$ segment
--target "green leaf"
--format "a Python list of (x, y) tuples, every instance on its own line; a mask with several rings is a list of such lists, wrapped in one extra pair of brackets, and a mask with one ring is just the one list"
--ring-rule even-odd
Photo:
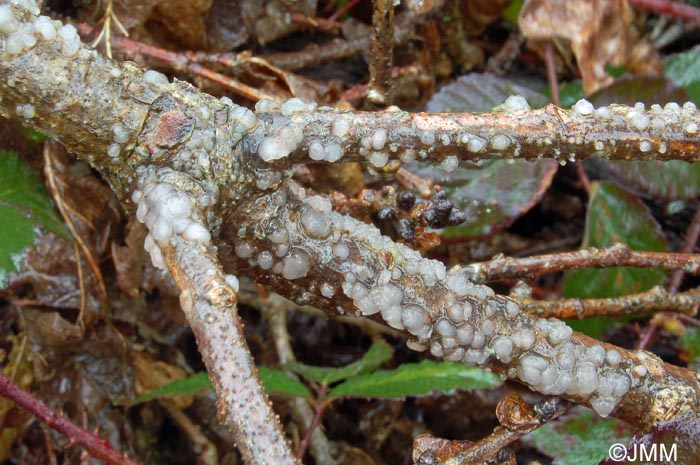
[(664, 61), (666, 76), (678, 86), (685, 88), (691, 100), (696, 102), (700, 102), (700, 50), (695, 48), (688, 51), (668, 56)]
[(273, 395), (277, 394), (309, 398), (313, 397), (307, 387), (302, 384), (299, 380), (291, 377), (283, 371), (264, 367), (258, 367), (259, 375), (265, 389), (269, 395)]
[(578, 408), (558, 420), (550, 422), (529, 434), (521, 440), (527, 444), (536, 448), (541, 452), (553, 458), (552, 465), (586, 465), (597, 464), (603, 459), (607, 458), (609, 449), (615, 443), (628, 444), (633, 435), (633, 430), (625, 423), (615, 419), (602, 419), (589, 410)]
[[(663, 232), (645, 205), (635, 196), (610, 182), (602, 182), (592, 184), (586, 222), (586, 228), (582, 247), (607, 247), (617, 242), (626, 243), (631, 250), (667, 251), (667, 245)], [(665, 280), (666, 274), (663, 270), (642, 268), (614, 267), (603, 269), (585, 269), (567, 273), (562, 284), (562, 290), (565, 297), (594, 298), (615, 297), (645, 291), (656, 285), (661, 285)], [(594, 337), (599, 337), (613, 321), (606, 318), (569, 321), (573, 328)]]
[(690, 358), (688, 365), (688, 368), (693, 369), (700, 367), (700, 329), (697, 328), (687, 327), (681, 339), (681, 343), (688, 353)]
[(194, 395), (206, 389), (211, 389), (212, 387), (206, 372), (201, 372), (186, 378), (178, 379), (150, 392), (138, 397), (133, 401), (133, 405), (145, 402), (154, 399), (168, 397), (185, 396)]
[(393, 357), (393, 350), (385, 341), (379, 340), (374, 342), (370, 348), (361, 359), (346, 366), (342, 367), (322, 367), (312, 366), (301, 363), (296, 363), (289, 366), (289, 369), (309, 380), (325, 384), (330, 384), (345, 379), (350, 378), (373, 371)]
[(524, 0), (513, 0), (503, 12), (503, 18), (507, 21), (511, 22), (512, 24), (517, 25), (518, 21), (518, 17), (523, 5)]
[(501, 384), (500, 377), (481, 369), (467, 366), (462, 364), (447, 362), (435, 362), (426, 360), (416, 364), (405, 364), (393, 370), (383, 370), (350, 379), (332, 389), (329, 394), (328, 399), (342, 397), (385, 398), (397, 398), (426, 395), (433, 391), (440, 391), (448, 393), (456, 389), (462, 389), (467, 390), (479, 388), (490, 388)]
[[(585, 94), (583, 90), (581, 81), (577, 81), (573, 82), (569, 82), (565, 83), (560, 87), (559, 92), (559, 96), (560, 104), (562, 108), (570, 108), (579, 100), (585, 98)], [(551, 90), (548, 91), (551, 93)]]
[(0, 150), (0, 219), (0, 288), (5, 286), (8, 273), (18, 270), (22, 260), (25, 249), (33, 245), (37, 235), (37, 227), (41, 225), (58, 235), (66, 239), (71, 240), (70, 233), (53, 206), (50, 198), (31, 170), (16, 154)]
[[(140, 396), (135, 399), (133, 403), (134, 405), (154, 399), (168, 397), (195, 395), (207, 389), (213, 389), (206, 372), (200, 372), (186, 378), (176, 380), (146, 394)], [(280, 394), (310, 398), (312, 397), (309, 391), (300, 381), (292, 378), (283, 371), (272, 369), (265, 367), (258, 367), (259, 375), (265, 389), (269, 395)]]

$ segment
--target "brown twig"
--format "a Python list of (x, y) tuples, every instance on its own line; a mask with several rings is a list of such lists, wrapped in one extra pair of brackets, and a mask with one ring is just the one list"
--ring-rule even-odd
[[(681, 250), (685, 253), (692, 253), (700, 235), (700, 209), (698, 209), (695, 214), (686, 234), (683, 245)], [(636, 349), (644, 350), (650, 346), (656, 336), (658, 329), (658, 325), (652, 320), (640, 335), (638, 342), (637, 340)], [(680, 287), (686, 269), (679, 269), (673, 273), (669, 285), (669, 293), (676, 293)]]
[[(304, 398), (295, 397), (290, 400), (295, 421), (302, 425), (306, 432), (297, 452), (296, 456), (300, 461), (308, 445), (312, 455), (317, 463), (331, 465), (339, 461), (333, 457), (331, 445), (323, 431), (318, 427), (322, 418), (323, 406), (316, 406), (313, 410)], [(259, 307), (270, 328), (272, 338), (282, 367), (296, 362), (296, 357), (290, 342), (287, 327), (286, 318), (288, 302), (276, 294), (272, 294), (265, 300), (257, 299), (253, 302)], [(287, 375), (297, 377), (292, 372)]]
[[(272, 96), (257, 88), (252, 87), (237, 80), (214, 71), (190, 60), (182, 53), (174, 52), (123, 37), (113, 37), (112, 44), (125, 53), (139, 54), (168, 66), (174, 71), (181, 72), (200, 77), (220, 85), (245, 98), (256, 101), (262, 99), (278, 100), (276, 96)], [(95, 30), (92, 26), (84, 23), (77, 23), (77, 27), (80, 33), (85, 36), (94, 34)]]
[(369, 103), (377, 107), (384, 107), (391, 104), (393, 95), (393, 81), (392, 77), (393, 61), (394, 6), (392, 0), (373, 0), (372, 32), (371, 51), (369, 59), (369, 70), (370, 74), (369, 89), (367, 96)]
[(520, 303), (524, 310), (534, 315), (549, 318), (588, 318), (598, 316), (607, 316), (616, 317), (654, 312), (666, 312), (683, 313), (689, 315), (696, 315), (700, 301), (700, 290), (696, 289), (684, 293), (670, 294), (662, 286), (656, 286), (648, 291), (641, 293), (612, 298), (590, 299), (581, 299), (575, 298), (546, 301), (526, 299)]
[(43, 402), (24, 390), (0, 372), (0, 395), (14, 402), (17, 406), (27, 411), (56, 431), (67, 437), (71, 442), (79, 445), (87, 450), (91, 456), (113, 465), (137, 465), (137, 463), (113, 449), (108, 442), (87, 431), (53, 410)]
[[(571, 407), (568, 403), (558, 398), (546, 398), (540, 401), (530, 408), (516, 392), (510, 392), (500, 401), (497, 408), (497, 412), (501, 426), (497, 427), (491, 435), (475, 443), (467, 441), (448, 441), (434, 438), (429, 435), (419, 435), (414, 439), (413, 460), (416, 465), (445, 465), (457, 463), (464, 464), (479, 464), (496, 458), (505, 447), (564, 413)], [(500, 459), (497, 463), (504, 463)]]
[(700, 274), (700, 255), (687, 253), (674, 253), (639, 251), (632, 251), (624, 244), (618, 243), (605, 248), (597, 248), (591, 247), (575, 251), (519, 258), (501, 257), (484, 262), (471, 264), (464, 267), (464, 271), (472, 281), (482, 283), (503, 280), (523, 278), (534, 278), (542, 275), (571, 269), (586, 268), (604, 268), (618, 266), (643, 267), (680, 270), (692, 274)]

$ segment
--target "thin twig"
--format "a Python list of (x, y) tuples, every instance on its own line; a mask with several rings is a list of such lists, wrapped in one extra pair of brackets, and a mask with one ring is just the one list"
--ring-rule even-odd
[(56, 431), (68, 438), (71, 442), (79, 445), (87, 450), (92, 457), (103, 460), (109, 464), (118, 465), (136, 465), (138, 464), (117, 451), (106, 441), (80, 427), (62, 415), (53, 410), (43, 402), (16, 384), (0, 372), (0, 395), (12, 401), (19, 407), (27, 411)]
[(700, 22), (700, 8), (677, 1), (663, 0), (629, 0), (629, 4), (633, 7), (653, 13), (668, 15), (686, 22), (695, 23)]
[[(700, 235), (700, 207), (696, 212), (686, 234), (683, 246), (681, 250), (686, 253), (692, 253)], [(655, 338), (658, 330), (658, 325), (652, 320), (640, 335), (636, 345), (636, 349), (644, 350), (650, 346)], [(676, 293), (680, 287), (686, 269), (680, 269), (673, 273), (669, 285), (669, 292)]]
[(393, 95), (393, 81), (392, 77), (393, 61), (394, 6), (392, 0), (373, 0), (372, 33), (371, 51), (369, 65), (370, 79), (367, 97), (371, 104), (378, 107), (384, 107), (391, 104)]
[(607, 316), (616, 317), (653, 312), (666, 312), (683, 313), (691, 316), (696, 315), (700, 301), (700, 289), (695, 289), (684, 293), (670, 294), (662, 286), (656, 286), (648, 291), (636, 294), (612, 298), (590, 299), (581, 299), (577, 298), (548, 301), (525, 299), (521, 303), (524, 310), (534, 315), (549, 318), (586, 318), (598, 316)]
[[(228, 76), (223, 75), (190, 60), (182, 53), (174, 52), (123, 37), (114, 37), (111, 43), (125, 53), (139, 54), (166, 65), (175, 71), (185, 73), (203, 78), (220, 85), (243, 97), (256, 101), (262, 99), (279, 100), (276, 96), (270, 95), (259, 89), (250, 86)], [(81, 34), (88, 35), (94, 34), (95, 28), (82, 22), (75, 25)]]
[(534, 278), (541, 275), (573, 269), (586, 268), (603, 268), (620, 266), (674, 269), (693, 274), (700, 274), (700, 254), (639, 251), (632, 251), (625, 244), (618, 243), (605, 248), (597, 248), (591, 247), (575, 251), (519, 258), (501, 257), (484, 262), (471, 264), (463, 268), (470, 281), (482, 283), (503, 280), (523, 278)]

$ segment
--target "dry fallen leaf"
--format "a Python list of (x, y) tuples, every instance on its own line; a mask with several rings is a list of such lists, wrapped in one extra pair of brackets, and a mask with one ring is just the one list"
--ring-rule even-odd
[(585, 94), (590, 94), (613, 81), (605, 69), (606, 64), (623, 65), (634, 73), (655, 74), (661, 73), (661, 63), (655, 51), (646, 39), (641, 38), (633, 24), (634, 14), (626, 0), (529, 0), (522, 8), (519, 19), (519, 25), (524, 36), (533, 42), (533, 47), (538, 48), (538, 43), (560, 39), (568, 41), (577, 60), (581, 72)]

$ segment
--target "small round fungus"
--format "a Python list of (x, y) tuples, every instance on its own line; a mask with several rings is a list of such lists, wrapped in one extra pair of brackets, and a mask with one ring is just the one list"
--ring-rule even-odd
[(37, 115), (34, 106), (30, 104), (21, 104), (16, 107), (16, 112), (22, 117), (28, 119), (32, 118)]
[(331, 124), (331, 133), (336, 137), (341, 139), (346, 136), (350, 129), (350, 123), (348, 119), (340, 116), (335, 118)]
[(594, 114), (596, 118), (597, 118), (601, 120), (610, 120), (613, 116), (611, 111), (607, 106), (603, 106), (596, 109)]
[(469, 141), (467, 143), (467, 149), (472, 152), (477, 153), (481, 151), (487, 144), (487, 140), (483, 138), (477, 136), (469, 137)]
[(122, 124), (117, 123), (112, 126), (113, 137), (113, 141), (120, 144), (125, 143), (129, 140), (129, 133)]
[(493, 137), (491, 141), (491, 147), (495, 150), (503, 151), (507, 149), (511, 145), (511, 141), (509, 137), (505, 135), (500, 134)]
[(227, 282), (232, 288), (236, 294), (239, 290), (239, 281), (237, 277), (235, 275), (227, 274), (225, 278)]
[(678, 111), (680, 110), (680, 106), (675, 102), (668, 102), (668, 103), (664, 105), (664, 110), (669, 111)]
[(113, 143), (108, 146), (107, 153), (107, 155), (112, 158), (117, 158), (121, 152), (121, 148), (119, 144)]
[(378, 151), (383, 149), (388, 137), (387, 131), (383, 129), (379, 129), (374, 131), (371, 137), (371, 146), (373, 149)]
[(248, 242), (243, 242), (236, 244), (235, 249), (234, 249), (237, 256), (240, 258), (246, 259), (252, 257), (255, 252), (255, 247)]
[(307, 276), (310, 266), (310, 257), (305, 251), (298, 249), (294, 249), (291, 254), (285, 257), (283, 261), (283, 265), (282, 274), (285, 279), (292, 280)]
[(506, 111), (530, 110), (531, 108), (527, 101), (523, 96), (517, 95), (511, 95), (507, 97), (502, 107)]
[(698, 126), (696, 123), (692, 122), (687, 122), (683, 127), (683, 129), (686, 134), (693, 135), (697, 133), (698, 131)]
[(513, 343), (511, 339), (507, 337), (503, 336), (498, 336), (493, 339), (491, 343), (491, 347), (495, 354), (498, 359), (503, 362), (506, 363), (510, 362), (513, 351)]
[(474, 336), (474, 327), (466, 323), (457, 328), (454, 336), (457, 343), (464, 346), (468, 346), (472, 343)]
[(329, 284), (327, 283), (323, 283), (321, 287), (321, 295), (329, 299), (333, 297), (335, 294), (335, 288)]
[(163, 74), (159, 72), (152, 70), (148, 70), (144, 73), (143, 77), (145, 81), (151, 84), (159, 86), (166, 85), (169, 83), (168, 78)]
[(76, 28), (72, 25), (63, 25), (58, 30), (58, 36), (62, 41), (61, 50), (61, 54), (67, 57), (71, 57), (78, 53), (81, 43)]
[(435, 327), (435, 331), (441, 336), (447, 337), (451, 337), (455, 336), (456, 330), (455, 326), (450, 320), (446, 318), (442, 318), (436, 323)]
[(691, 111), (693, 111), (697, 110), (697, 108), (694, 102), (688, 101), (683, 104), (683, 109)]
[(325, 239), (330, 233), (330, 225), (327, 219), (327, 217), (321, 214), (312, 208), (305, 208), (301, 215), (301, 223), (305, 231), (310, 237), (318, 239)]
[(413, 304), (404, 305), (402, 312), (402, 323), (406, 329), (413, 333), (416, 332), (428, 323), (428, 316), (424, 310), (420, 306)]
[(338, 243), (333, 246), (333, 252), (334, 256), (341, 260), (345, 260), (349, 255), (349, 248), (343, 243)]
[(57, 32), (55, 27), (52, 21), (49, 17), (45, 16), (40, 16), (34, 20), (34, 25), (36, 32), (40, 35), (43, 40), (48, 41), (53, 40), (57, 36)]
[(369, 162), (375, 167), (380, 168), (386, 165), (388, 161), (388, 153), (385, 152), (373, 151), (369, 158)]
[(262, 269), (266, 270), (271, 268), (274, 264), (274, 258), (272, 254), (268, 251), (262, 251), (258, 256), (257, 260), (258, 264)]
[(434, 132), (429, 130), (427, 131), (423, 131), (420, 136), (420, 142), (425, 145), (429, 146), (434, 144), (436, 140), (436, 137)]
[(600, 417), (606, 417), (614, 410), (617, 405), (617, 401), (612, 398), (604, 396), (595, 396), (590, 401), (591, 406)]
[(572, 109), (577, 113), (583, 116), (587, 116), (592, 114), (595, 110), (595, 109), (592, 103), (584, 99), (580, 99), (573, 105)]
[(455, 156), (447, 156), (440, 164), (441, 169), (447, 172), (451, 172), (455, 170), (457, 167), (459, 163), (458, 158)]
[(6, 4), (2, 4), (4, 5), (0, 5), (0, 33), (8, 34), (18, 31), (20, 24), (17, 20), (11, 7)]
[(298, 98), (291, 98), (282, 104), (280, 109), (283, 115), (290, 116), (297, 112), (314, 110), (316, 107), (316, 103), (311, 103), (307, 104)]
[(636, 110), (630, 110), (626, 115), (626, 119), (632, 127), (640, 131), (646, 130), (649, 124), (650, 119), (647, 115)]

